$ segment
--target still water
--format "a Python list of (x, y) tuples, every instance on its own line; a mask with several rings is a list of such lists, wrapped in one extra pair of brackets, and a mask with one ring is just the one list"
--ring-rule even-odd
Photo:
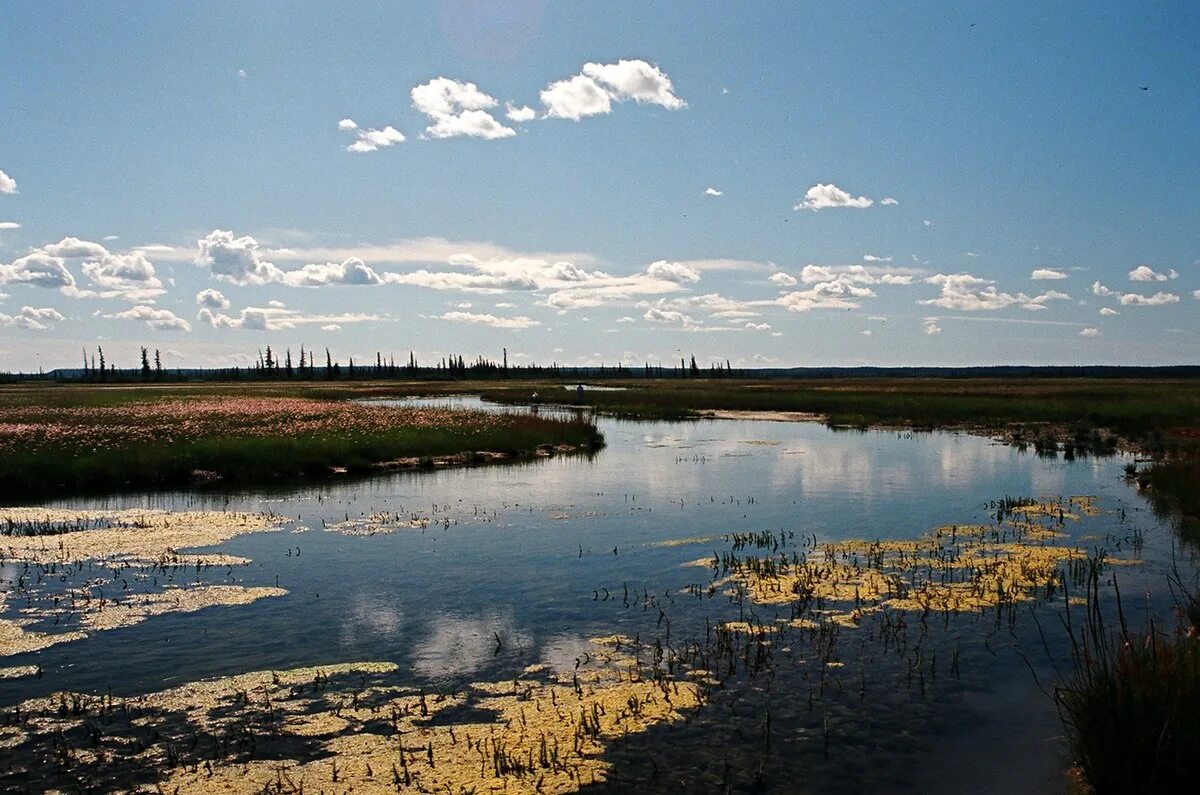
[[(711, 571), (685, 564), (729, 548), (725, 534), (770, 531), (791, 540), (913, 539), (939, 525), (988, 523), (994, 510), (986, 503), (1005, 496), (1095, 495), (1100, 514), (1068, 528), (1086, 549), (1103, 547), (1140, 563), (1120, 568), (1122, 591), (1140, 612), (1169, 615), (1166, 576), (1172, 564), (1172, 534), (1122, 477), (1123, 458), (1046, 459), (970, 435), (884, 431), (836, 432), (817, 424), (766, 421), (628, 422), (598, 418), (608, 446), (593, 456), (561, 456), (523, 464), (398, 474), (270, 492), (141, 494), (61, 503), (76, 508), (142, 507), (276, 512), (289, 520), (284, 531), (235, 537), (219, 550), (253, 560), (248, 566), (201, 573), (204, 581), (279, 586), (287, 596), (152, 620), (2, 661), (7, 665), (39, 664), (43, 677), (0, 681), (0, 704), (65, 689), (130, 695), (230, 673), (366, 660), (397, 662), (405, 682), (446, 691), (468, 681), (505, 679), (538, 662), (568, 669), (590, 637), (619, 635), (702, 642), (710, 625), (746, 616), (710, 584)], [(1067, 651), (1056, 606), (1024, 607), (999, 620), (992, 610), (938, 618), (921, 627), (920, 682), (914, 681), (914, 656), (887, 651), (869, 628), (840, 631), (832, 650), (781, 637), (770, 650), (770, 663), (753, 676), (732, 677), (690, 721), (662, 726), (611, 750), (623, 786), (645, 790), (912, 791), (1058, 792), (1066, 789), (1061, 732), (1048, 691)], [(422, 526), (371, 535), (344, 535), (324, 528), (381, 513), (419, 518)], [(506, 411), (465, 396), (413, 402)], [(755, 617), (766, 622), (788, 609), (763, 605)]]

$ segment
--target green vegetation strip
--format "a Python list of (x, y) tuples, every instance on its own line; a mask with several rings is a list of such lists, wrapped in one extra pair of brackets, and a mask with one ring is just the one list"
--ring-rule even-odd
[(400, 408), (263, 393), (248, 394), (235, 387), (194, 393), (181, 390), (116, 389), (72, 387), (50, 390), (4, 390), (0, 400), (0, 492), (6, 497), (66, 496), (74, 493), (118, 489), (168, 488), (215, 481), (248, 485), (376, 470), (380, 468), (464, 464), (531, 456), (569, 449), (591, 450), (604, 444), (594, 424), (584, 421), (427, 408)]

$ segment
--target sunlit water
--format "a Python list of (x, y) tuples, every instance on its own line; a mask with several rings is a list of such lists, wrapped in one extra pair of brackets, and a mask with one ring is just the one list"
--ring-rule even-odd
[[(549, 661), (568, 668), (590, 637), (620, 633), (650, 642), (669, 628), (673, 642), (704, 637), (704, 624), (738, 616), (723, 596), (696, 600), (681, 589), (710, 579), (706, 570), (682, 565), (727, 547), (725, 533), (770, 530), (827, 540), (913, 538), (940, 524), (988, 522), (986, 501), (1004, 496), (1097, 495), (1105, 512), (1080, 526), (1088, 547), (1104, 546), (1144, 560), (1119, 572), (1128, 604), (1160, 616), (1168, 613), (1172, 536), (1121, 476), (1122, 459), (1063, 460), (1038, 457), (970, 435), (832, 431), (818, 424), (756, 421), (624, 422), (599, 418), (608, 446), (592, 457), (557, 457), (526, 464), (396, 474), (277, 492), (133, 495), (65, 503), (73, 507), (274, 510), (309, 530), (239, 536), (220, 549), (253, 559), (248, 567), (204, 573), (205, 581), (281, 586), (290, 594), (248, 605), (164, 617), (4, 661), (4, 665), (41, 664), (44, 676), (0, 682), (3, 704), (61, 689), (137, 694), (200, 678), (250, 671), (362, 660), (394, 660), (411, 683), (447, 689), (466, 681), (509, 678), (528, 664)], [(1038, 686), (1053, 687), (1053, 665), (1066, 662), (1063, 634), (1054, 608), (1039, 608), (1046, 645), (1029, 616), (999, 623), (991, 613), (930, 621), (926, 651), (944, 662), (921, 688), (904, 662), (853, 630), (841, 633), (834, 657), (842, 661), (813, 704), (811, 653), (800, 644), (776, 650), (769, 675), (735, 681), (688, 723), (657, 727), (636, 743), (612, 749), (621, 782), (637, 781), (639, 789), (751, 789), (757, 784), (781, 790), (1062, 791), (1064, 751), (1052, 701)], [(326, 532), (322, 527), (379, 511), (426, 516), (429, 526), (361, 538)], [(425, 401), (479, 408), (474, 397)], [(718, 537), (683, 546), (655, 546), (656, 541)], [(1145, 531), (1140, 553), (1128, 549), (1134, 529)], [(958, 673), (950, 675), (950, 656), (958, 651)], [(761, 618), (787, 611), (762, 607)], [(770, 737), (762, 728), (770, 706)]]

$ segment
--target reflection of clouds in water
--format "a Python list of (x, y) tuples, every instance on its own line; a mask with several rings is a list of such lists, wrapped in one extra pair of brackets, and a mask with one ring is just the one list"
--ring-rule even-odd
[(575, 670), (576, 659), (584, 659), (595, 650), (589, 639), (576, 634), (563, 634), (550, 637), (544, 642), (537, 661), (548, 666), (553, 673), (560, 674), (566, 674)]
[(1030, 468), (1031, 497), (1061, 495), (1065, 492), (1066, 468), (1055, 462), (1048, 464), (1035, 465)]
[(376, 597), (361, 595), (357, 595), (350, 606), (341, 625), (342, 636), (347, 641), (352, 641), (364, 634), (371, 636), (368, 640), (393, 639), (398, 637), (404, 622), (404, 617), (398, 604), (390, 603)]
[(414, 653), (414, 667), (417, 672), (428, 677), (458, 676), (473, 673), (481, 669), (496, 655), (496, 633), (500, 636), (504, 651), (510, 652), (516, 648), (529, 646), (533, 640), (530, 635), (517, 627), (511, 612), (504, 615), (494, 612), (490, 612), (471, 617), (436, 612), (428, 620), (429, 634), (417, 644)]
[(988, 441), (982, 437), (940, 435), (929, 438), (940, 445), (940, 474), (942, 483), (952, 480), (963, 480), (994, 476), (1003, 469), (1013, 465), (1013, 448)]

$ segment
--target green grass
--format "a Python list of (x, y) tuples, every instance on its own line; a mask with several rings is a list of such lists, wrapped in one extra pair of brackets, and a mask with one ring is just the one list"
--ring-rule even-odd
[[(542, 445), (566, 445), (587, 451), (603, 446), (603, 438), (592, 422), (519, 415), (497, 415), (429, 409), (393, 409), (349, 404), (345, 401), (316, 400), (316, 390), (288, 390), (205, 384), (201, 387), (66, 387), (12, 388), (0, 390), (0, 496), (13, 501), (117, 490), (175, 488), (217, 481), (224, 485), (262, 485), (325, 477), (341, 469), (352, 474), (376, 472), (380, 465), (400, 459), (420, 459), (421, 465), (432, 465), (432, 458), (463, 455), (463, 463), (482, 461), (477, 452), (502, 453), (516, 459), (532, 457)], [(340, 397), (364, 396), (362, 389)]]

